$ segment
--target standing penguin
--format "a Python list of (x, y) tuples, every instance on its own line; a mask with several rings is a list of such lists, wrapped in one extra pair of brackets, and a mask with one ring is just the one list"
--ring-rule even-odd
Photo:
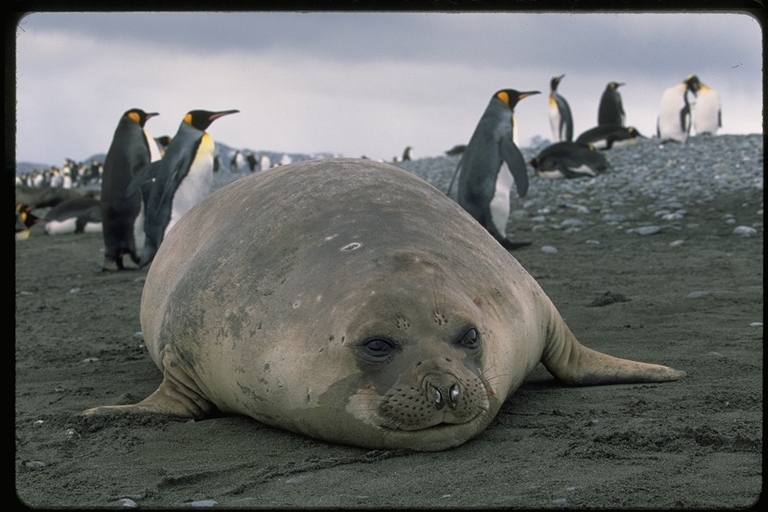
[(550, 121), (552, 129), (553, 137), (554, 142), (563, 141), (572, 141), (573, 135), (573, 121), (569, 105), (565, 99), (555, 91), (565, 75), (560, 76), (552, 78), (550, 83), (549, 106)]
[(699, 82), (696, 96), (696, 100), (692, 107), (693, 121), (693, 126), (696, 134), (707, 134), (716, 135), (718, 128), (722, 127), (721, 118), (721, 107), (719, 95), (715, 90)]
[(623, 126), (625, 121), (625, 113), (623, 109), (621, 96), (617, 89), (621, 86), (626, 84), (612, 81), (608, 83), (605, 90), (602, 95), (598, 112), (598, 125), (614, 125)]
[(694, 75), (689, 75), (684, 81), (665, 90), (661, 99), (659, 116), (657, 120), (657, 135), (663, 141), (671, 140), (685, 142), (689, 136), (691, 125), (691, 111), (688, 93), (692, 93), (695, 97), (699, 87), (699, 79)]
[(154, 179), (146, 210), (145, 229), (146, 239), (139, 264), (140, 268), (151, 262), (163, 239), (178, 219), (209, 193), (213, 177), (214, 141), (205, 130), (215, 120), (223, 116), (239, 112), (238, 110), (217, 111), (193, 110), (185, 115), (176, 134), (168, 146), (162, 159), (149, 165), (132, 180), (127, 193), (129, 194), (146, 182)]
[(105, 159), (101, 188), (101, 200), (100, 204), (103, 236), (105, 247), (105, 255), (102, 271), (123, 270), (123, 256), (127, 253), (137, 265), (140, 260), (139, 253), (144, 243), (144, 205), (147, 198), (138, 193), (127, 196), (126, 191), (134, 176), (152, 162), (160, 159), (160, 151), (155, 141), (144, 128), (147, 119), (159, 115), (134, 108), (125, 112), (119, 120), (112, 142)]
[(531, 244), (529, 242), (513, 243), (506, 238), (506, 229), (510, 208), (510, 192), (513, 182), (521, 198), (527, 193), (528, 179), (525, 161), (513, 140), (514, 108), (519, 101), (529, 96), (540, 93), (537, 91), (521, 92), (511, 89), (504, 89), (495, 93), (480, 120), (457, 167), (457, 172), (461, 169), (458, 185), (458, 203), (477, 220), (507, 249), (514, 249)]

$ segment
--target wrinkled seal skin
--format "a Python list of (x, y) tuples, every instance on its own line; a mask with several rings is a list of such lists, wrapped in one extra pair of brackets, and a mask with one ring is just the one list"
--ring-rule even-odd
[(501, 405), (540, 361), (561, 381), (575, 385), (676, 380), (685, 374), (667, 367), (624, 360), (598, 353), (580, 345), (535, 280), (463, 209), (432, 186), (398, 168), (365, 160), (329, 159), (278, 167), (237, 181), (212, 194), (181, 218), (162, 245), (148, 273), (142, 297), (141, 320), (146, 346), (165, 377), (156, 393), (136, 405), (96, 407), (84, 414), (157, 413), (200, 419), (218, 412), (246, 414), (262, 422), (333, 442), (373, 448), (440, 450), (456, 446), (479, 434), (493, 419)]

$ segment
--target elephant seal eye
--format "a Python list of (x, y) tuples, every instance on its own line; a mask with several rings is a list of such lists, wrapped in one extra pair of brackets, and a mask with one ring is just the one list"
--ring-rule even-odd
[(361, 348), (366, 355), (376, 358), (384, 358), (393, 352), (395, 348), (394, 344), (388, 340), (380, 339), (371, 339), (363, 344)]
[(475, 328), (469, 328), (464, 334), (459, 342), (459, 344), (468, 348), (476, 348), (479, 344), (478, 334)]

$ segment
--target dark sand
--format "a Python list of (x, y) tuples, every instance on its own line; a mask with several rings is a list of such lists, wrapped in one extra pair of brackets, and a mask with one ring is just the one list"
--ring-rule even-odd
[[(618, 356), (668, 365), (688, 372), (687, 378), (673, 383), (570, 388), (559, 385), (540, 365), (482, 435), (455, 449), (434, 453), (376, 451), (333, 445), (269, 427), (245, 417), (228, 417), (195, 422), (160, 418), (82, 419), (74, 415), (92, 406), (136, 402), (154, 391), (162, 377), (138, 338), (140, 297), (146, 270), (101, 274), (101, 235), (47, 236), (36, 228), (29, 240), (16, 242), (16, 340), (15, 344), (16, 492), (23, 503), (35, 507), (117, 507), (119, 498), (131, 498), (143, 508), (187, 506), (197, 500), (213, 500), (221, 507), (547, 507), (716, 508), (749, 507), (762, 492), (763, 404), (763, 326), (750, 324), (763, 320), (763, 233), (746, 239), (732, 234), (722, 215), (733, 212), (739, 222), (751, 225), (762, 206), (762, 190), (725, 195), (705, 205), (689, 205), (685, 223), (700, 224), (683, 232), (667, 229), (651, 237), (627, 233), (599, 222), (587, 233), (537, 232), (524, 225), (515, 229), (516, 239), (533, 240), (534, 246), (513, 253), (546, 290), (582, 343)], [(589, 304), (608, 291), (631, 300), (592, 308)], [(543, 244), (555, 245), (560, 252), (552, 257), (538, 251)], [(709, 292), (698, 298), (685, 298), (695, 291)], [(676, 239), (685, 239), (680, 247), (669, 246)], [(587, 239), (599, 240), (601, 245), (585, 244)]]

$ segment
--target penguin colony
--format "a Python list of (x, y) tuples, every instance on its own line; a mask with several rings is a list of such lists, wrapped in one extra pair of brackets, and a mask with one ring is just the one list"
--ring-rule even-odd
[[(79, 164), (68, 158), (62, 168), (38, 169), (16, 177), (16, 240), (28, 237), (32, 226), (41, 222), (48, 234), (102, 231), (105, 244), (104, 270), (124, 270), (123, 256), (128, 255), (135, 265), (142, 267), (150, 263), (165, 236), (182, 215), (209, 193), (213, 172), (222, 169), (222, 160), (206, 130), (214, 120), (239, 111), (235, 110), (218, 111), (192, 110), (185, 115), (175, 136), (152, 137), (144, 127), (146, 122), (157, 114), (134, 108), (127, 111), (120, 118), (103, 165), (96, 160)], [(634, 143), (641, 135), (635, 127), (625, 125), (626, 117), (619, 89), (625, 83), (608, 81), (598, 104), (597, 126), (584, 131), (573, 141), (574, 121), (568, 102), (557, 90), (565, 74), (550, 79), (549, 112), (553, 141), (528, 162), (524, 161), (516, 142), (518, 129), (514, 113), (520, 100), (541, 92), (501, 89), (493, 95), (468, 142), (454, 146), (445, 154), (461, 156), (448, 190), (449, 195), (458, 175), (457, 201), (504, 247), (513, 250), (531, 243), (508, 240), (506, 232), (512, 188), (523, 198), (528, 190), (528, 164), (538, 178), (566, 178), (596, 177), (610, 167), (603, 152), (616, 146)], [(715, 135), (722, 126), (720, 97), (717, 92), (700, 81), (696, 75), (690, 75), (681, 82), (665, 90), (661, 97), (656, 134), (662, 143), (673, 141), (685, 143), (691, 132)], [(291, 163), (291, 157), (286, 154), (273, 165), (270, 157), (237, 150), (228, 162), (232, 173), (253, 172)], [(411, 160), (413, 148), (407, 145), (401, 156), (392, 159), (395, 163)], [(100, 187), (101, 197), (96, 193), (81, 194), (73, 189)], [(33, 208), (52, 207), (43, 217), (32, 214)]]

